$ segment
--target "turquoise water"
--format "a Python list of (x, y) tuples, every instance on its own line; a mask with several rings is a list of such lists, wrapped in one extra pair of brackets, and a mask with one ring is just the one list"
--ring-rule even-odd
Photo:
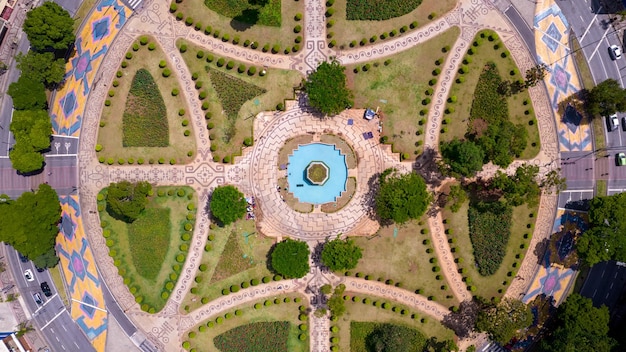
[[(289, 156), (289, 163), (287, 168), (289, 189), (300, 202), (319, 204), (333, 202), (346, 190), (347, 170), (345, 156), (340, 153), (334, 146), (320, 143), (311, 143), (313, 144), (301, 145)], [(322, 185), (316, 185), (310, 184), (306, 178), (306, 167), (313, 161), (322, 161), (330, 170), (329, 179)]]

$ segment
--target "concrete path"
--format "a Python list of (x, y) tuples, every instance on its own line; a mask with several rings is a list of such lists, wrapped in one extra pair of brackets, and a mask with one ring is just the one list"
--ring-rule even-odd
[[(102, 83), (93, 88), (84, 114), (79, 155), (81, 205), (85, 210), (96, 209), (96, 193), (111, 182), (122, 180), (138, 181), (143, 180), (162, 185), (189, 185), (198, 192), (199, 209), (203, 209), (211, 189), (222, 184), (234, 184), (247, 193), (256, 196), (262, 215), (259, 225), (264, 234), (281, 238), (287, 236), (304, 239), (312, 244), (336, 234), (371, 234), (379, 225), (370, 215), (371, 199), (367, 198), (365, 187), (359, 187), (350, 204), (337, 213), (327, 214), (318, 213), (302, 214), (288, 208), (275, 191), (278, 176), (277, 159), (278, 150), (285, 140), (303, 132), (340, 134), (351, 142), (360, 160), (357, 172), (358, 184), (364, 184), (377, 173), (389, 167), (395, 167), (405, 172), (411, 170), (412, 164), (399, 162), (398, 156), (391, 153), (388, 146), (379, 146), (376, 124), (363, 121), (360, 111), (347, 111), (331, 119), (321, 120), (308, 110), (303, 99), (287, 103), (287, 111), (262, 113), (255, 118), (254, 147), (246, 149), (233, 166), (213, 163), (204, 119), (189, 72), (175, 46), (176, 40), (180, 38), (203, 47), (216, 54), (250, 64), (309, 72), (323, 60), (335, 55), (344, 64), (375, 60), (410, 48), (436, 36), (452, 26), (460, 26), (461, 33), (446, 60), (429, 117), (425, 145), (437, 149), (439, 141), (439, 132), (446, 99), (457, 69), (474, 35), (482, 28), (490, 28), (498, 32), (522, 72), (533, 65), (530, 55), (517, 34), (506, 20), (489, 2), (480, 0), (461, 0), (457, 7), (440, 19), (392, 40), (357, 49), (339, 52), (326, 48), (324, 4), (321, 0), (305, 0), (305, 44), (302, 52), (294, 56), (268, 54), (223, 42), (202, 34), (176, 20), (168, 12), (169, 3), (164, 0), (155, 0), (130, 20), (104, 59), (99, 73), (115, 72), (128, 48), (140, 35), (151, 34), (167, 54), (168, 65), (174, 68), (184, 95), (190, 105), (194, 135), (199, 148), (196, 159), (188, 165), (149, 165), (107, 166), (97, 163), (95, 152), (99, 118), (112, 77), (104, 77)], [(310, 274), (299, 280), (287, 280), (251, 288), (218, 299), (189, 314), (181, 314), (179, 308), (190, 286), (200, 261), (209, 225), (207, 213), (199, 214), (190, 249), (181, 276), (167, 305), (160, 313), (153, 315), (142, 312), (118, 274), (105, 244), (97, 215), (85, 211), (83, 216), (89, 239), (101, 273), (121, 306), (145, 333), (152, 342), (162, 350), (179, 350), (184, 332), (203, 320), (230, 310), (238, 305), (277, 294), (297, 291), (310, 296), (312, 305), (324, 305), (316, 301), (313, 292), (325, 283), (345, 283), (348, 291), (382, 297), (399, 302), (440, 320), (448, 313), (446, 308), (408, 291), (379, 283), (351, 278), (340, 278), (322, 271), (314, 265)], [(553, 118), (544, 87), (534, 87), (530, 91), (539, 125), (542, 150), (538, 157), (529, 162), (542, 166), (542, 173), (550, 170), (557, 164), (558, 156)], [(444, 234), (440, 215), (429, 219), (433, 241), (445, 275), (457, 299), (463, 301), (471, 298), (459, 275)], [(328, 319), (311, 317), (311, 351), (328, 351)], [(538, 218), (538, 229), (544, 226), (543, 217), (549, 218), (552, 198), (543, 196)], [(525, 260), (520, 271), (520, 276), (532, 271), (532, 264)], [(513, 282), (507, 296), (523, 290), (523, 285)], [(361, 133), (372, 131), (376, 137), (365, 141)], [(494, 174), (496, 168), (486, 167), (483, 176)], [(531, 245), (541, 237), (534, 235)], [(347, 125), (350, 118), (355, 123)]]

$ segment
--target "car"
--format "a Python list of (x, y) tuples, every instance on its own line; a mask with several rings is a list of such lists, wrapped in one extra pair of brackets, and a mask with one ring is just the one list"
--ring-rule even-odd
[(27, 281), (30, 282), (34, 281), (34, 277), (32, 271), (30, 269), (26, 269), (24, 272), (24, 276)]
[(623, 131), (626, 131), (626, 117), (622, 117), (621, 121), (622, 123), (622, 127)]
[(46, 297), (50, 297), (52, 295), (51, 290), (47, 282), (42, 282), (40, 285), (42, 291)]
[(621, 49), (616, 45), (611, 45), (609, 48), (609, 54), (612, 60), (616, 60), (621, 58)]
[(37, 271), (38, 272), (40, 273), (45, 271), (47, 269), (43, 268), (42, 268), (35, 266), (35, 267)]
[(607, 117), (607, 127), (609, 131), (613, 131), (619, 127), (619, 120), (616, 114), (614, 114)]
[(625, 166), (626, 164), (626, 154), (624, 153), (618, 153), (616, 156), (618, 166)]
[(28, 258), (22, 254), (18, 252), (19, 258), (22, 263), (26, 263), (28, 262)]
[(38, 305), (42, 305), (43, 303), (43, 301), (41, 295), (39, 293), (35, 292), (34, 294), (33, 292), (33, 298), (36, 304)]

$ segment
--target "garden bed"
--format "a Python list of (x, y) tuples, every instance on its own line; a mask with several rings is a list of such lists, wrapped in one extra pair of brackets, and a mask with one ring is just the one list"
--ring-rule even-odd
[(196, 326), (187, 334), (183, 347), (188, 350), (192, 348), (197, 351), (216, 351), (227, 352), (248, 351), (301, 352), (309, 351), (308, 317), (306, 313), (307, 307), (306, 298), (296, 294), (290, 294), (275, 297), (252, 304), (248, 304), (237, 307), (231, 311), (215, 317)]
[[(405, 15), (384, 20), (348, 20), (347, 8), (348, 4), (346, 1), (338, 1), (330, 0), (327, 5), (332, 2), (332, 6), (327, 6), (327, 14), (331, 11), (333, 16), (327, 16), (327, 33), (329, 37), (329, 43), (333, 41), (342, 49), (348, 49), (352, 46), (361, 46), (361, 41), (364, 40), (364, 46), (372, 43), (371, 38), (376, 37), (375, 43), (381, 42), (385, 38), (392, 39), (391, 32), (396, 31), (395, 37), (403, 35), (402, 32), (408, 33), (440, 17), (454, 8), (457, 2), (453, 0), (423, 0), (419, 6)], [(387, 17), (392, 14), (384, 12), (371, 14), (377, 18)], [(353, 1), (361, 5), (360, 8), (366, 8), (370, 3), (366, 1), (361, 2)], [(414, 6), (418, 1), (402, 2), (408, 6)], [(375, 1), (383, 6), (389, 7), (388, 2)], [(350, 11), (350, 15), (357, 16), (355, 11)]]
[[(475, 92), (485, 65), (490, 62), (495, 63), (497, 71), (502, 79), (511, 81), (524, 80), (525, 72), (520, 72), (510, 54), (498, 36), (494, 32), (486, 30), (477, 34), (473, 42), (479, 44), (470, 46), (473, 54), (466, 53), (463, 61), (460, 70), (466, 69), (466, 73), (458, 73), (450, 89), (442, 128), (441, 141), (449, 141), (455, 138), (464, 138), (468, 130), (471, 110)], [(516, 125), (522, 125), (527, 130), (527, 146), (521, 154), (520, 159), (528, 160), (533, 158), (538, 154), (540, 147), (539, 133), (536, 118), (530, 102), (530, 96), (527, 90), (504, 98), (509, 111), (500, 112), (507, 116), (509, 121)]]
[[(382, 227), (376, 235), (368, 237), (361, 237), (355, 238), (355, 243), (363, 249), (363, 256), (356, 268), (350, 271), (351, 275), (374, 281), (382, 281), (402, 288), (429, 298), (447, 307), (458, 305), (459, 302), (455, 299), (447, 281), (440, 268), (431, 241), (427, 225), (420, 225), (421, 221), (426, 221), (425, 215), (420, 221), (416, 220), (410, 221), (400, 227), (388, 226)], [(393, 233), (397, 227), (397, 234)]]
[[(382, 119), (383, 127), (382, 138), (385, 143), (391, 143), (395, 152), (403, 153), (405, 158), (413, 160), (421, 153), (424, 136), (424, 129), (436, 82), (443, 68), (443, 64), (448, 53), (441, 50), (454, 44), (459, 34), (458, 28), (454, 27), (438, 36), (410, 49), (390, 57), (385, 61), (363, 64), (356, 66), (348, 66), (346, 73), (349, 87), (353, 90), (355, 98), (355, 107), (376, 109), (378, 106)], [(369, 69), (365, 73), (363, 69), (368, 65)], [(357, 68), (359, 72), (354, 73)]]
[[(508, 286), (513, 280), (522, 262), (525, 255), (536, 256), (532, 253), (526, 253), (534, 230), (538, 206), (529, 207), (525, 204), (517, 207), (513, 207), (510, 236), (506, 248), (506, 253), (498, 269), (493, 275), (487, 276), (480, 275), (476, 267), (473, 249), (469, 234), (468, 211), (470, 201), (466, 201), (455, 214), (446, 207), (441, 214), (446, 221), (445, 227), (448, 232), (453, 231), (448, 236), (451, 248), (455, 248), (453, 254), (463, 277), (469, 287), (474, 287), (473, 294), (489, 299), (502, 297)], [(532, 258), (528, 260), (537, 260), (537, 258)]]
[[(142, 37), (144, 39), (133, 44), (128, 50), (127, 56), (114, 79), (101, 116), (96, 148), (100, 162), (110, 164), (116, 163), (120, 164), (167, 163), (173, 164), (188, 163), (193, 159), (196, 147), (192, 126), (189, 121), (187, 104), (182, 96), (171, 94), (175, 89), (180, 91), (174, 70), (165, 65), (165, 54), (152, 38)], [(134, 94), (130, 94), (133, 82), (135, 82)], [(169, 70), (169, 77), (164, 76), (165, 70)], [(155, 82), (150, 82), (150, 75)], [(132, 114), (135, 118), (128, 120)]]
[[(353, 303), (352, 299), (345, 302), (346, 309), (346, 313), (340, 317), (335, 321), (331, 321), (331, 339), (335, 336), (338, 340), (338, 346), (340, 351), (354, 351), (352, 348), (352, 334), (351, 327), (354, 322), (363, 322), (366, 318), (368, 323), (388, 323), (406, 326), (416, 329), (428, 337), (435, 337), (440, 341), (454, 338), (454, 332), (446, 328), (440, 323), (434, 319), (430, 317), (397, 304), (393, 301), (386, 300), (373, 296), (358, 295), (358, 301)], [(386, 301), (390, 308), (385, 309), (381, 306)], [(404, 315), (401, 314), (403, 308), (409, 312)], [(349, 292), (345, 292), (351, 298), (355, 296)], [(397, 307), (396, 312), (392, 311), (393, 307)], [(367, 303), (363, 303), (363, 299), (368, 299)], [(377, 301), (379, 306), (374, 306)], [(337, 329), (337, 333), (332, 331)], [(359, 348), (359, 345), (353, 347)], [(332, 328), (336, 325), (336, 329)]]
[(254, 220), (239, 220), (225, 227), (211, 225), (204, 253), (199, 265), (199, 269), (196, 275), (195, 282), (181, 305), (185, 311), (191, 311), (222, 295), (232, 293), (251, 286), (253, 278), (258, 285), (264, 277), (272, 277), (266, 262), (268, 253), (274, 241), (262, 236), (256, 232)]
[(233, 156), (241, 154), (241, 148), (245, 145), (253, 145), (253, 119), (259, 112), (275, 110), (278, 105), (282, 105), (285, 99), (293, 99), (293, 88), (299, 84), (301, 80), (300, 74), (294, 71), (270, 69), (264, 69), (260, 67), (249, 67), (240, 63), (215, 56), (197, 47), (179, 40), (177, 44), (181, 50), (184, 60), (192, 74), (207, 120), (207, 126), (210, 130), (211, 148), (213, 153), (214, 161), (232, 162)]
[(162, 309), (173, 289), (182, 270), (192, 236), (195, 219), (196, 198), (193, 189), (189, 187), (155, 187), (145, 211), (131, 224), (112, 218), (106, 210), (106, 187), (98, 195), (98, 209), (103, 232), (109, 252), (119, 273), (143, 310), (152, 313), (158, 312)]
[[(296, 43), (296, 38), (303, 35), (295, 32), (294, 28), (299, 25), (302, 32), (304, 6), (303, 2), (274, 0), (267, 1), (262, 14), (254, 10), (245, 12), (251, 16), (238, 17), (241, 12), (233, 12), (235, 8), (248, 7), (248, 1), (243, 0), (227, 1), (212, 1), (213, 7), (224, 15), (210, 9), (203, 0), (186, 0), (179, 3), (172, 1), (170, 11), (175, 17), (189, 26), (200, 32), (236, 45), (243, 45), (247, 42), (247, 48), (253, 42), (258, 42), (257, 50), (261, 51), (265, 45), (271, 47), (278, 45), (282, 54), (285, 48), (290, 48), (290, 52), (293, 51), (293, 46), (302, 44)], [(254, 17), (258, 15), (256, 25), (244, 22), (255, 22)], [(262, 25), (263, 22), (270, 25)], [(237, 16), (241, 21), (236, 20)]]
[[(361, 322), (353, 321), (350, 324), (350, 352), (369, 352), (372, 350), (368, 346), (368, 340), (373, 339), (370, 335), (378, 328), (391, 328), (390, 323)], [(402, 336), (412, 334), (414, 337), (410, 346), (416, 351), (420, 351), (424, 349), (427, 337), (418, 330), (407, 326), (403, 324), (392, 324), (399, 328)]]
[(342, 192), (341, 196), (337, 198), (336, 202), (326, 203), (321, 205), (320, 208), (322, 212), (329, 213), (335, 212), (340, 210), (349, 203), (357, 189), (357, 185), (356, 178), (352, 177), (349, 177), (346, 182), (346, 191)]

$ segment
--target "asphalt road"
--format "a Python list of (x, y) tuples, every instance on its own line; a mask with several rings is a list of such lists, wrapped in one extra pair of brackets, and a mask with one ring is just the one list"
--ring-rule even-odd
[(604, 304), (611, 310), (618, 301), (621, 293), (626, 283), (626, 267), (619, 265), (614, 261), (598, 263), (592, 267), (582, 288), (580, 294), (591, 299), (595, 307), (599, 307)]
[[(16, 285), (22, 297), (25, 306), (32, 318), (33, 325), (40, 330), (46, 339), (51, 350), (56, 351), (95, 351), (90, 342), (72, 319), (69, 313), (58, 295), (48, 271), (38, 272), (33, 264), (29, 261), (25, 263), (21, 262), (16, 251), (12, 248), (8, 247), (6, 252), (10, 265), (11, 269), (16, 280)], [(48, 282), (52, 293), (51, 297), (45, 297), (40, 287), (41, 282)], [(25, 279), (24, 270), (30, 269), (34, 276), (34, 280), (30, 282)], [(42, 305), (38, 305), (33, 298), (34, 293), (38, 293), (44, 301)]]
[(71, 17), (74, 17), (83, 0), (53, 0), (53, 2), (59, 5), (67, 11), (69, 12)]

